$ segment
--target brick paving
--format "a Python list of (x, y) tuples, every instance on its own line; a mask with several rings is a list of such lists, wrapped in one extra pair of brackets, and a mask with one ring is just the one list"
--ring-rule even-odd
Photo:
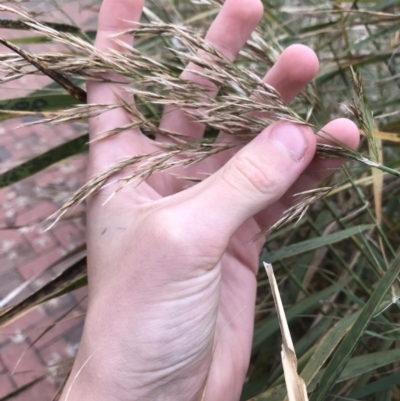
[[(84, 243), (84, 207), (79, 207), (68, 217), (46, 232), (48, 225), (46, 218), (60, 207), (63, 201), (83, 184), (85, 175), (86, 155), (80, 155), (52, 166), (32, 177), (0, 190), (0, 302), (16, 288), (36, 277), (12, 302), (19, 301), (55, 275), (51, 269), (44, 274), (40, 274), (55, 262)], [(30, 388), (12, 397), (12, 401), (50, 401), (62, 385), (76, 353), (81, 336), (87, 295), (85, 288), (49, 301), (4, 328), (0, 329), (0, 399), (21, 387), (36, 381)], [(0, 122), (0, 173), (53, 147), (84, 133), (86, 128), (83, 124), (41, 125), (17, 128), (22, 123), (32, 121), (31, 117)], [(50, 82), (46, 77), (30, 76), (0, 86), (0, 99), (20, 97)], [(86, 18), (94, 16), (80, 10), (81, 2), (73, 2), (62, 6), (73, 8), (66, 10), (75, 17), (78, 24)], [(33, 36), (28, 32), (18, 32), (0, 29), (0, 36), (12, 37)], [(31, 2), (42, 11), (49, 2)], [(35, 51), (41, 51), (47, 44), (32, 46)], [(53, 18), (59, 22), (63, 19)], [(8, 51), (1, 47), (0, 51)]]
[[(48, 224), (45, 219), (60, 207), (63, 199), (77, 189), (84, 181), (86, 155), (70, 158), (65, 163), (51, 167), (31, 178), (22, 181), (0, 191), (0, 300), (26, 281), (37, 276), (52, 264), (84, 243), (84, 219), (80, 217), (67, 219), (56, 224), (52, 229), (45, 231)], [(44, 375), (45, 378), (23, 393), (11, 399), (21, 401), (36, 400), (51, 401), (58, 387), (63, 383), (68, 366), (76, 353), (81, 333), (85, 306), (86, 290), (81, 290), (47, 302), (19, 320), (0, 330), (0, 398), (22, 386)], [(22, 298), (53, 277), (55, 273), (50, 270), (33, 281), (16, 299)], [(13, 162), (19, 162), (23, 160), (15, 149), (15, 140), (3, 145)], [(13, 121), (1, 125), (7, 127), (7, 132), (14, 132)], [(23, 141), (35, 139), (36, 133), (33, 128), (30, 135), (24, 137)], [(54, 127), (48, 127), (50, 136), (55, 135)], [(59, 197), (49, 196), (56, 191)], [(61, 128), (57, 128), (57, 134), (61, 134)]]

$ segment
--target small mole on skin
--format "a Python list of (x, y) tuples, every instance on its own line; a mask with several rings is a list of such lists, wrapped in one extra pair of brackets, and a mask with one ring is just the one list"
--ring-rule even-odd
[(101, 234), (102, 235), (104, 235), (107, 230), (107, 228), (104, 228), (104, 229)]

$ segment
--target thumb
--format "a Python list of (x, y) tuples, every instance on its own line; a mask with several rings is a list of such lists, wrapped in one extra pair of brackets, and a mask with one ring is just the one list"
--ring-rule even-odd
[[(192, 195), (188, 206), (192, 209), (192, 216), (197, 216), (200, 211), (202, 221), (206, 220), (211, 225), (232, 235), (245, 221), (281, 198), (312, 160), (316, 147), (316, 139), (311, 128), (283, 121), (271, 125), (244, 147), (218, 171), (212, 176), (192, 188), (197, 193)], [(204, 215), (204, 210), (208, 211)]]

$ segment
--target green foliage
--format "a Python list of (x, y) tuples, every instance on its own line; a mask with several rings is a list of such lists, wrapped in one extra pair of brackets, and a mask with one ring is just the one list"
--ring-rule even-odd
[(263, 254), (263, 257), (268, 260), (269, 263), (272, 263), (313, 250), (341, 241), (350, 237), (356, 234), (360, 234), (364, 231), (373, 227), (372, 225), (362, 225), (360, 226), (352, 227), (335, 233), (312, 239), (300, 242)]
[(84, 135), (64, 143), (50, 150), (27, 161), (0, 175), (0, 188), (13, 184), (38, 172), (56, 163), (64, 160), (69, 157), (79, 154), (87, 150), (88, 135)]

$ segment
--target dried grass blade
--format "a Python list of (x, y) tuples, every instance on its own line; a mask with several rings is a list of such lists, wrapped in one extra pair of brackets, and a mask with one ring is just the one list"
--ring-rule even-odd
[[(32, 28), (23, 21), (19, 20), (14, 20), (0, 19), (0, 28), (5, 29), (30, 30)], [(79, 28), (75, 26), (61, 23), (56, 23), (41, 21), (39, 21), (40, 23), (50, 27), (58, 31), (65, 32), (74, 33), (76, 34), (81, 32)]]
[[(400, 135), (399, 133), (389, 132), (379, 131), (375, 131), (374, 133), (374, 137), (378, 139), (387, 141), (395, 143), (400, 143)], [(365, 135), (364, 131), (361, 130), (360, 133), (363, 135)]]
[(52, 79), (65, 89), (70, 94), (75, 98), (85, 104), (87, 100), (87, 96), (85, 91), (71, 82), (70, 80), (66, 78), (61, 74), (57, 72), (52, 70), (42, 61), (16, 46), (3, 38), (0, 38), (0, 43), (1, 43), (22, 57), (46, 75)]
[(308, 401), (308, 398), (306, 386), (302, 378), (297, 374), (297, 359), (294, 348), (284, 310), (279, 291), (273, 270), (272, 265), (264, 262), (264, 265), (270, 282), (272, 294), (274, 299), (283, 340), (282, 347), (282, 352), (281, 354), (288, 396), (287, 397), (289, 401)]
[[(372, 168), (371, 170), (372, 172), (373, 184), (374, 202), (376, 219), (378, 224), (381, 225), (382, 221), (382, 202), (383, 184), (383, 180), (384, 176), (382, 171), (377, 169)], [(382, 140), (376, 137), (374, 138), (377, 151), (378, 158), (378, 162), (383, 165), (383, 155)]]
[(86, 249), (82, 248), (78, 249), (52, 265), (49, 269), (63, 269), (61, 273), (57, 274), (53, 279), (43, 285), (21, 301), (13, 306), (0, 309), (0, 328), (4, 328), (37, 307), (38, 306), (48, 300), (61, 295), (68, 291), (68, 289), (75, 288), (76, 283), (86, 279), (87, 275), (86, 268)]

